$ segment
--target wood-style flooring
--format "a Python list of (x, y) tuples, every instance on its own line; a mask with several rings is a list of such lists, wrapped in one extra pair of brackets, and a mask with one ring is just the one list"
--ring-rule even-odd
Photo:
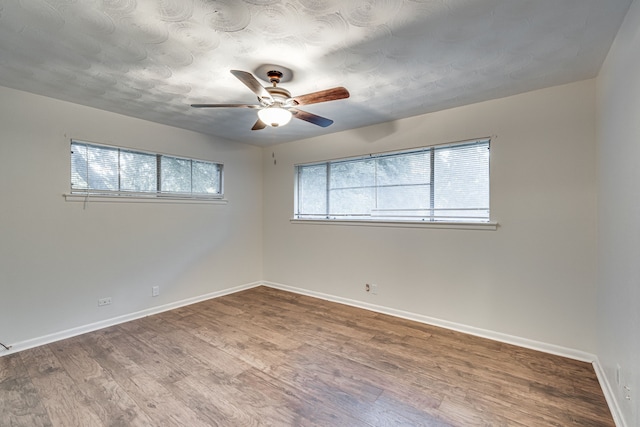
[(322, 300), (263, 287), (258, 287), (0, 358), (0, 426), (316, 426), (615, 426), (591, 365), (572, 360)]

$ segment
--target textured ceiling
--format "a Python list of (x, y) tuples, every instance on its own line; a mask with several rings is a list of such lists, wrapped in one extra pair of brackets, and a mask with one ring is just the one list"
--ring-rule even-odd
[[(0, 0), (0, 85), (248, 143), (266, 145), (340, 131), (594, 77), (598, 71), (632, 0), (224, 0)], [(253, 72), (262, 64), (283, 64), (294, 72), (292, 80), (282, 85), (295, 96), (342, 85), (352, 93), (349, 99), (305, 106), (304, 110), (333, 119), (336, 123), (325, 129), (297, 119), (285, 127), (251, 131), (257, 115), (254, 109), (192, 109), (191, 103), (258, 103), (252, 92), (228, 72), (233, 68)]]

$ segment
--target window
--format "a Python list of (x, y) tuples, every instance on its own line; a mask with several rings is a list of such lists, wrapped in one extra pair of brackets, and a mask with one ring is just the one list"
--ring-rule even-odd
[(488, 222), (490, 218), (489, 203), (489, 138), (442, 146), (428, 147), (400, 152), (374, 154), (364, 157), (344, 159), (296, 166), (296, 195), (294, 219), (374, 220), (436, 222)]
[(77, 141), (71, 141), (71, 194), (92, 194), (117, 196), (164, 197), (185, 198), (221, 198), (223, 194), (222, 187), (222, 164), (186, 158), (175, 157), (162, 154), (134, 151), (122, 148), (98, 145)]

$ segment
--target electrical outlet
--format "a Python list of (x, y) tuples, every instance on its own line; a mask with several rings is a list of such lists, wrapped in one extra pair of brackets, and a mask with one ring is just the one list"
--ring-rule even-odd
[(102, 298), (98, 300), (98, 306), (103, 306), (112, 304), (112, 298), (110, 297), (105, 297), (107, 298)]
[(152, 297), (154, 297), (159, 296), (160, 292), (159, 286), (153, 286), (152, 289)]

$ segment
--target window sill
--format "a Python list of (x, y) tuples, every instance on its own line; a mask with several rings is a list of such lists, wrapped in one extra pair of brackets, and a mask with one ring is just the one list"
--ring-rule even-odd
[(90, 203), (97, 202), (128, 203), (180, 203), (203, 204), (227, 204), (228, 200), (224, 199), (212, 198), (183, 197), (179, 196), (160, 196), (121, 195), (89, 194), (63, 194), (66, 202), (86, 202)]
[(341, 220), (319, 219), (297, 219), (293, 218), (289, 220), (293, 224), (322, 225), (359, 226), (382, 227), (407, 228), (424, 228), (447, 229), (482, 230), (494, 231), (497, 230), (498, 222), (443, 222), (393, 221), (371, 220)]

